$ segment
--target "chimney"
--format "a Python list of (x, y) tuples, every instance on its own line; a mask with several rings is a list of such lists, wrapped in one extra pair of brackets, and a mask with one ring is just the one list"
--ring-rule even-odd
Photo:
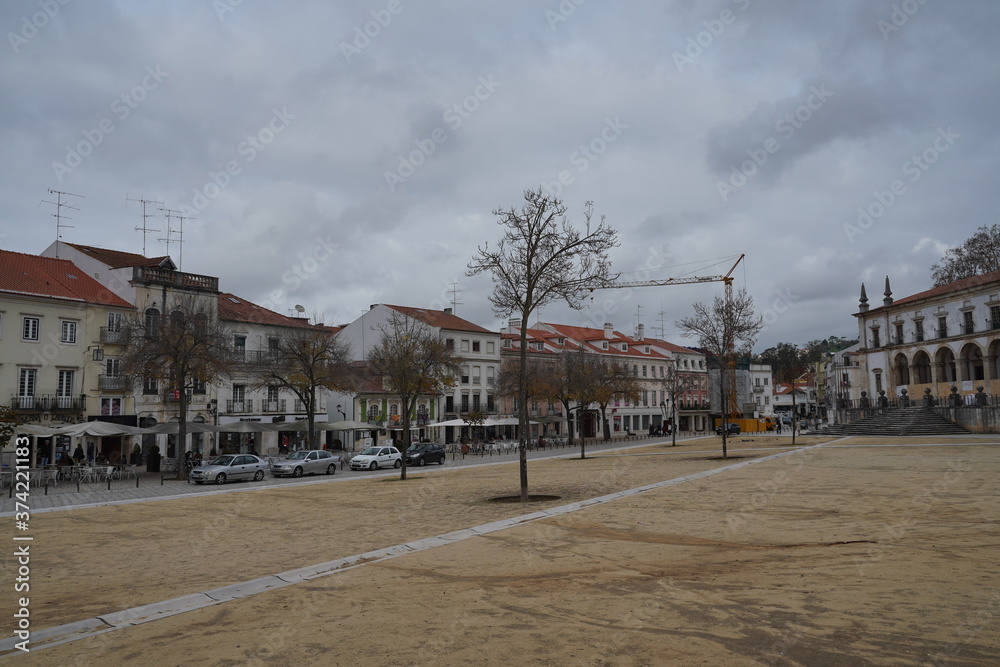
[(443, 311), (446, 314), (451, 315), (453, 311), (451, 307), (447, 307), (449, 308), (444, 308)]
[(519, 332), (521, 328), (521, 319), (510, 319), (508, 323), (509, 333), (513, 334)]
[(604, 323), (604, 336), (606, 339), (610, 339), (614, 337), (614, 331), (612, 323)]
[(639, 323), (637, 327), (637, 333), (636, 338), (640, 341), (644, 340), (644, 324)]

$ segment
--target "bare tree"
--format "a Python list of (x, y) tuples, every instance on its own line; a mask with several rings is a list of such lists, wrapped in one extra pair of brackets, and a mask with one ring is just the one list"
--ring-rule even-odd
[(691, 373), (685, 373), (678, 370), (676, 358), (673, 364), (668, 365), (664, 375), (660, 382), (669, 401), (672, 419), (671, 430), (672, 441), (670, 446), (676, 446), (676, 439), (678, 427), (676, 416), (678, 398), (685, 393), (695, 388), (697, 380)]
[(1000, 270), (1000, 225), (995, 224), (990, 227), (984, 226), (979, 227), (976, 232), (959, 246), (947, 250), (940, 261), (932, 265), (931, 270), (935, 287), (969, 277)]
[(604, 437), (605, 441), (611, 441), (611, 433), (610, 424), (607, 418), (607, 409), (611, 401), (623, 401), (638, 402), (643, 387), (627, 362), (621, 359), (610, 358), (606, 359), (598, 357), (598, 361), (590, 365), (591, 377), (596, 393), (596, 397), (593, 402), (598, 403), (601, 409), (602, 415)]
[(388, 321), (378, 327), (382, 337), (368, 353), (369, 371), (374, 375), (382, 378), (385, 387), (399, 397), (402, 407), (402, 423), (404, 443), (400, 480), (406, 480), (406, 453), (411, 442), (410, 423), (412, 413), (420, 396), (440, 395), (445, 387), (454, 386), (455, 378), (461, 374), (461, 367), (457, 358), (436, 332), (423, 322), (409, 317), (394, 310)]
[(351, 387), (351, 377), (348, 371), (351, 354), (350, 344), (337, 337), (332, 330), (321, 325), (304, 325), (300, 327), (285, 329), (277, 338), (276, 344), (260, 362), (254, 372), (254, 385), (259, 388), (275, 387), (288, 389), (295, 395), (305, 408), (309, 435), (308, 440), (310, 449), (318, 449), (318, 434), (314, 429), (317, 407), (317, 389), (342, 390)]
[(804, 358), (804, 354), (794, 344), (779, 342), (775, 347), (765, 350), (760, 356), (761, 362), (771, 364), (775, 380), (787, 384), (791, 387), (792, 405), (791, 427), (792, 433), (792, 444), (795, 445), (798, 417), (796, 387), (796, 381), (807, 370), (808, 365)]
[(697, 338), (700, 347), (720, 360), (720, 390), (722, 394), (722, 430), (723, 458), (727, 458), (727, 420), (732, 407), (727, 397), (727, 374), (729, 378), (729, 387), (734, 388), (735, 377), (733, 365), (737, 356), (749, 355), (763, 325), (763, 317), (755, 314), (753, 298), (742, 288), (736, 296), (716, 296), (711, 307), (699, 302), (694, 304), (694, 316), (681, 319), (676, 324), (682, 336)]
[(177, 479), (182, 479), (185, 472), (181, 464), (186, 445), (189, 393), (229, 375), (233, 366), (229, 332), (219, 321), (208, 299), (182, 295), (166, 308), (162, 315), (148, 312), (127, 318), (122, 327), (122, 352), (119, 358), (120, 373), (126, 383), (134, 389), (148, 381), (155, 380), (159, 386), (165, 386), (177, 401), (178, 415)]
[(592, 227), (592, 204), (587, 202), (584, 213), (585, 229), (577, 229), (566, 217), (566, 209), (562, 201), (539, 190), (525, 190), (522, 208), (498, 209), (494, 211), (504, 232), (496, 246), (482, 245), (468, 265), (467, 275), (472, 276), (487, 272), (493, 276), (494, 288), (489, 300), (497, 317), (506, 317), (517, 312), (521, 320), (520, 341), (521, 378), (519, 384), (519, 418), (521, 434), (519, 445), (520, 494), (522, 503), (529, 500), (527, 473), (526, 438), (528, 431), (527, 396), (527, 329), (530, 317), (536, 309), (557, 300), (563, 300), (574, 309), (581, 309), (585, 289), (617, 279), (610, 275), (610, 261), (607, 254), (617, 243), (617, 232), (607, 225), (603, 215), (597, 227)]

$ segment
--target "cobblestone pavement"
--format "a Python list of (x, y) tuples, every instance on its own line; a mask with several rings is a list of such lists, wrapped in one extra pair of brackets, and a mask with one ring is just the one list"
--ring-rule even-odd
[[(399, 476), (399, 470), (387, 469), (376, 472), (351, 470), (346, 467), (332, 476), (319, 475), (294, 478), (266, 476), (262, 482), (240, 481), (221, 486), (198, 485), (175, 479), (172, 473), (139, 473), (137, 479), (112, 480), (109, 487), (107, 482), (82, 483), (63, 481), (47, 488), (31, 487), (29, 496), (31, 512), (39, 512), (131, 502), (140, 502), (196, 494), (205, 495), (258, 490), (283, 486), (289, 484), (311, 484), (334, 483), (357, 478), (379, 476)], [(419, 470), (426, 472), (464, 466), (510, 463), (519, 459), (515, 451), (505, 454), (466, 455), (449, 454), (445, 466), (432, 465)], [(669, 439), (661, 437), (627, 441), (617, 440), (610, 443), (587, 443), (587, 454), (616, 449), (628, 449), (666, 443)], [(579, 451), (578, 445), (571, 448), (562, 447), (528, 451), (529, 459), (571, 456)], [(11, 516), (15, 513), (17, 499), (10, 488), (5, 488), (0, 499), (0, 516)], [(692, 438), (677, 438), (679, 442)]]

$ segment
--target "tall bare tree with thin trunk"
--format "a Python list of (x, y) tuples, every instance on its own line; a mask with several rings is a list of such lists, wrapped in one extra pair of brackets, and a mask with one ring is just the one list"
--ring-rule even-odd
[(527, 332), (530, 317), (538, 308), (559, 299), (576, 309), (581, 309), (587, 288), (606, 284), (618, 277), (610, 275), (609, 251), (617, 245), (617, 232), (607, 224), (603, 216), (598, 225), (592, 225), (592, 204), (588, 202), (585, 207), (583, 228), (579, 229), (568, 220), (563, 202), (540, 189), (524, 191), (524, 205), (494, 211), (503, 230), (503, 237), (492, 248), (488, 243), (479, 247), (468, 267), (467, 276), (473, 276), (486, 272), (492, 275), (494, 286), (490, 299), (495, 315), (504, 318), (516, 313), (520, 318), (520, 346), (519, 418), (521, 435), (519, 445), (520, 496), (523, 503), (529, 500), (527, 471), (526, 440), (528, 431)]
[(458, 359), (437, 332), (425, 323), (394, 310), (387, 322), (377, 327), (381, 333), (381, 338), (368, 352), (369, 371), (373, 376), (382, 378), (383, 386), (400, 399), (402, 411), (401, 417), (404, 443), (400, 480), (405, 480), (407, 471), (405, 454), (411, 442), (410, 426), (412, 413), (420, 396), (437, 396), (447, 387), (454, 386), (456, 378), (462, 373)]
[(206, 298), (199, 299), (191, 296), (180, 296), (172, 303), (166, 304), (162, 314), (153, 315), (149, 312), (128, 318), (122, 325), (123, 351), (119, 357), (120, 373), (130, 387), (135, 388), (150, 380), (156, 380), (159, 386), (166, 387), (167, 396), (163, 400), (176, 400), (178, 407), (177, 479), (182, 479), (185, 472), (182, 463), (186, 445), (189, 393), (229, 375), (233, 366), (233, 356), (229, 344), (231, 337), (225, 326), (221, 324)]
[(318, 404), (317, 390), (344, 390), (351, 386), (351, 377), (348, 371), (351, 354), (350, 346), (345, 340), (339, 339), (333, 330), (319, 325), (308, 325), (303, 318), (303, 325), (295, 328), (286, 328), (276, 338), (275, 344), (260, 361), (254, 372), (254, 385), (259, 388), (275, 387), (288, 389), (298, 398), (306, 412), (309, 448), (318, 449), (318, 434), (314, 429)]
[(735, 387), (734, 363), (737, 356), (749, 355), (763, 325), (763, 317), (756, 315), (752, 297), (742, 288), (736, 296), (730, 296), (730, 289), (727, 284), (727, 297), (717, 296), (710, 307), (700, 302), (693, 304), (695, 315), (682, 319), (675, 324), (683, 336), (696, 338), (700, 346), (720, 361), (720, 390), (722, 394), (722, 413), (723, 429), (722, 434), (723, 458), (727, 458), (727, 419), (731, 408), (727, 386), (731, 392)]

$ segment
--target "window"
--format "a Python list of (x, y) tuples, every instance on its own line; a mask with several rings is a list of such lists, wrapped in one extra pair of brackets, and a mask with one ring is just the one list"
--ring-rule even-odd
[(368, 421), (372, 422), (377, 421), (380, 411), (378, 405), (373, 404), (368, 407)]
[(62, 320), (61, 325), (60, 342), (64, 344), (75, 344), (77, 337), (77, 322), (73, 321)]
[(963, 314), (963, 334), (967, 334), (966, 335), (974, 333), (973, 311), (965, 311)]
[(479, 411), (481, 408), (481, 396), (477, 393), (472, 396), (473, 403), (471, 408), (475, 411)]
[(915, 323), (915, 342), (922, 342), (924, 339), (924, 334), (923, 321), (918, 319)]
[(895, 345), (902, 345), (904, 341), (903, 338), (903, 325), (898, 323), (894, 325), (895, 333)]
[(155, 308), (148, 308), (145, 312), (145, 319), (144, 323), (147, 337), (154, 338), (158, 338), (159, 329), (160, 311)]
[(764, 403), (765, 405), (769, 405), (769, 396), (765, 395), (764, 398)]
[(39, 318), (35, 317), (24, 317), (23, 320), (22, 339), (28, 341), (35, 341), (39, 340)]
[(495, 373), (494, 367), (488, 366), (486, 369), (486, 380), (487, 386), (493, 386), (495, 383), (494, 371)]
[(461, 399), (461, 412), (469, 412), (469, 394), (462, 394)]
[(469, 366), (462, 366), (462, 370), (461, 383), (464, 384), (469, 384)]
[(120, 374), (120, 360), (114, 357), (105, 357), (105, 374), (110, 377), (118, 377)]
[(245, 400), (245, 396), (246, 386), (242, 384), (234, 384), (232, 387), (232, 399), (234, 403), (241, 403)]
[(101, 415), (118, 415), (122, 414), (122, 398), (101, 398)]
[(875, 348), (881, 347), (880, 343), (879, 328), (872, 328), (872, 347)]
[(460, 351), (463, 352), (469, 352), (470, 348), (470, 341), (466, 339), (462, 339), (461, 342), (461, 346)]
[(267, 387), (267, 398), (268, 402), (275, 403), (279, 400), (279, 387), (271, 385)]
[(158, 379), (153, 376), (145, 376), (143, 383), (143, 395), (156, 395), (158, 392)]
[(452, 338), (447, 338), (445, 342), (447, 350), (454, 351), (455, 347), (455, 340)]
[(494, 401), (495, 401), (494, 395), (491, 394), (487, 394), (487, 408), (486, 408), (488, 412), (495, 412), (495, 405)]
[(19, 381), (18, 396), (23, 398), (26, 397), (34, 397), (35, 393), (37, 374), (37, 370), (33, 368), (21, 368), (19, 375)]
[(648, 407), (649, 403), (648, 402), (648, 395), (649, 391), (643, 390), (642, 395), (642, 403), (643, 407)]
[(495, 343), (492, 341), (488, 341), (486, 346), (486, 350), (488, 354), (495, 354)]
[(633, 375), (634, 377), (638, 377), (639, 376), (638, 365), (633, 365)]
[(642, 377), (648, 377), (647, 372), (647, 365), (642, 365)]
[(943, 316), (938, 318), (938, 338), (946, 338), (948, 335), (947, 318)]
[[(509, 348), (513, 345), (511, 339), (504, 339), (502, 342), (502, 347), (505, 348)], [(452, 347), (448, 349), (453, 349), (453, 347)]]
[(992, 329), (996, 329), (1000, 328), (1000, 306), (991, 306), (990, 311), (990, 320)]
[(480, 341), (472, 341), (472, 351), (475, 352), (480, 352)]
[(769, 383), (769, 378), (765, 377), (763, 383), (766, 387)]
[(57, 395), (57, 403), (59, 408), (64, 409), (72, 408), (72, 398), (74, 378), (74, 371), (70, 370), (59, 370), (58, 374)]
[(481, 366), (473, 366), (472, 379), (472, 384), (477, 384), (477, 385), (481, 383)]

